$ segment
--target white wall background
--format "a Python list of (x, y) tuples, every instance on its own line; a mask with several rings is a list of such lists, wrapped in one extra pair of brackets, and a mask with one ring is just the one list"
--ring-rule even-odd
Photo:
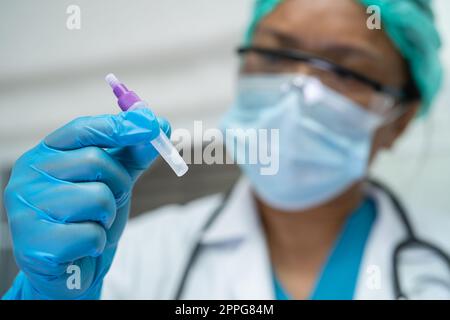
[[(103, 79), (108, 72), (113, 72), (148, 100), (157, 112), (171, 119), (175, 126), (187, 123), (193, 119), (216, 118), (218, 112), (225, 109), (231, 98), (235, 63), (233, 50), (239, 39), (250, 9), (248, 0), (194, 0), (186, 1), (172, 0), (156, 1), (136, 0), (94, 1), (8, 0), (0, 12), (0, 151), (3, 156), (12, 159), (51, 130), (78, 115), (116, 112), (116, 106), (111, 93)], [(77, 4), (81, 7), (82, 21), (81, 30), (71, 31), (66, 28), (66, 9), (69, 4)]]
[[(107, 0), (49, 1), (3, 0), (0, 12), (0, 163), (6, 165), (52, 130), (75, 117), (83, 115), (115, 112), (116, 107), (109, 89), (102, 79), (107, 72), (115, 73), (150, 102), (157, 113), (169, 118), (175, 127), (184, 126), (191, 127), (193, 119), (202, 119), (214, 125), (220, 114), (231, 101), (237, 61), (232, 51), (239, 41), (250, 12), (251, 0), (151, 0)], [(430, 118), (425, 121), (418, 121), (408, 132), (392, 153), (381, 155), (373, 171), (396, 188), (412, 207), (423, 208), (424, 217), (434, 210), (450, 215), (450, 83), (447, 78), (441, 95)], [(435, 0), (435, 6), (445, 45), (443, 56), (447, 70), (450, 70), (450, 0)], [(81, 7), (82, 20), (81, 30), (69, 31), (66, 27), (66, 7), (74, 3)]]

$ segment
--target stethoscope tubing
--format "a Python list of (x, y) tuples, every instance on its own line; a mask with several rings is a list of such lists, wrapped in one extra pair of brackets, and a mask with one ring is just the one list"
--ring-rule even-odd
[[(405, 229), (406, 233), (405, 239), (399, 242), (394, 249), (392, 256), (393, 274), (393, 285), (394, 295), (396, 299), (408, 299), (407, 295), (403, 292), (400, 283), (399, 266), (400, 252), (408, 247), (415, 246), (426, 248), (442, 258), (450, 270), (450, 256), (438, 247), (424, 240), (419, 239), (414, 231), (405, 208), (395, 193), (386, 186), (380, 182), (369, 178), (368, 182), (386, 194), (393, 205)], [(219, 205), (213, 212), (204, 225), (199, 233), (198, 238), (194, 245), (186, 264), (183, 269), (182, 275), (174, 295), (174, 300), (180, 300), (183, 294), (191, 270), (201, 252), (202, 246), (200, 240), (202, 236), (219, 216), (226, 204), (230, 195), (231, 191), (230, 189), (224, 196)]]

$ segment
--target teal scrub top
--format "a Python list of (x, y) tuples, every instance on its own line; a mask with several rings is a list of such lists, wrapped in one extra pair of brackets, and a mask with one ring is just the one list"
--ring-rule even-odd
[[(361, 205), (347, 220), (328, 258), (321, 271), (310, 298), (312, 300), (349, 300), (353, 299), (361, 262), (367, 240), (376, 217), (376, 205), (373, 199), (367, 197)], [(274, 273), (273, 276), (273, 281), (276, 300), (287, 300), (291, 299), (289, 295), (284, 289)]]

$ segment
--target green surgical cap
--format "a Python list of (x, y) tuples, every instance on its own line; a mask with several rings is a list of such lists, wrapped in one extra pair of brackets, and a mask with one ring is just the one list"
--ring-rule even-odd
[[(433, 101), (440, 88), (442, 81), (442, 67), (439, 56), (439, 50), (441, 46), (440, 37), (434, 22), (434, 18), (431, 6), (431, 0), (357, 0), (367, 7), (374, 5), (379, 6), (384, 29), (394, 44), (409, 64), (411, 75), (420, 93), (422, 102), (421, 114), (427, 114)], [(255, 0), (255, 3), (252, 20), (248, 28), (245, 39), (246, 45), (251, 43), (254, 31), (258, 23), (268, 14), (273, 11), (282, 0)]]

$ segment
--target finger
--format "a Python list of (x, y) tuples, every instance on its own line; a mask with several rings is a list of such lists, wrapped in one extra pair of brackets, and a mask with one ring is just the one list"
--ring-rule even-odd
[(117, 210), (116, 218), (115, 219), (111, 227), (107, 230), (106, 229), (107, 241), (107, 246), (112, 247), (116, 246), (118, 243), (125, 227), (128, 221), (129, 215), (129, 209), (130, 203), (128, 202), (125, 206)]
[(100, 223), (106, 229), (110, 228), (114, 221), (116, 216), (117, 207), (115, 198), (108, 186), (103, 183), (97, 182), (75, 183), (60, 182), (44, 183), (41, 182), (24, 188), (18, 195), (23, 205), (27, 206), (35, 214), (48, 221), (60, 223), (71, 223), (92, 221)]
[(82, 117), (74, 120), (47, 136), (44, 141), (49, 147), (61, 150), (71, 150), (89, 146), (95, 146), (105, 148), (124, 147), (122, 146), (134, 145), (151, 140), (158, 136), (159, 132), (159, 124), (154, 114), (148, 109), (143, 108), (120, 113), (117, 115), (105, 115), (89, 117)]
[[(61, 180), (72, 182), (103, 182), (110, 188), (115, 198), (119, 200), (128, 195), (130, 191), (132, 182), (128, 172), (119, 161), (111, 157), (109, 153), (102, 149), (97, 147), (88, 147), (80, 149), (65, 151), (55, 151), (45, 146), (42, 147), (49, 149), (45, 157), (41, 157), (35, 160), (34, 164), (32, 165), (33, 169), (37, 170), (54, 178)], [(51, 178), (48, 182), (51, 183)]]
[(92, 222), (63, 224), (50, 222), (42, 219), (36, 215), (28, 215), (27, 213), (26, 217), (18, 215), (13, 217), (11, 225), (11, 230), (15, 245), (15, 254), (20, 263), (26, 265), (32, 265), (36, 261), (46, 261), (50, 264), (61, 264), (74, 261), (87, 256), (98, 257), (103, 251), (106, 244), (106, 232), (99, 224)]
[(171, 134), (171, 128), (170, 124), (167, 119), (166, 119), (162, 117), (158, 117), (157, 119), (160, 127), (162, 131), (166, 134), (166, 136), (170, 138)]
[[(128, 171), (132, 178), (132, 179), (136, 179), (140, 172), (148, 168), (153, 161), (157, 158), (159, 154), (153, 146), (149, 140), (145, 142), (140, 144), (125, 147), (121, 148), (117, 148), (111, 149), (107, 151), (109, 153), (122, 164)], [(166, 119), (158, 117), (158, 122), (162, 131), (169, 137), (171, 133), (171, 128), (169, 123)]]
[[(133, 180), (137, 179), (138, 175), (142, 172), (142, 170), (147, 168), (150, 164), (158, 155), (157, 151), (153, 147), (150, 142), (144, 144), (117, 149), (109, 150), (108, 151), (123, 164), (128, 170)], [(129, 211), (129, 207), (123, 206), (117, 210), (117, 214), (113, 224), (107, 231), (107, 246), (116, 246), (128, 220)], [(171, 134), (171, 127), (169, 123), (166, 119), (158, 117), (158, 121), (161, 129), (169, 138)], [(142, 158), (147, 155), (147, 158)], [(131, 204), (127, 203), (127, 206)]]
[(61, 263), (72, 261), (88, 256), (96, 257), (102, 254), (106, 244), (106, 233), (104, 229), (96, 223), (88, 222), (83, 223), (69, 224), (55, 224), (53, 232), (54, 238), (52, 239), (60, 239), (61, 241), (60, 245), (55, 245), (53, 253), (55, 261)]

